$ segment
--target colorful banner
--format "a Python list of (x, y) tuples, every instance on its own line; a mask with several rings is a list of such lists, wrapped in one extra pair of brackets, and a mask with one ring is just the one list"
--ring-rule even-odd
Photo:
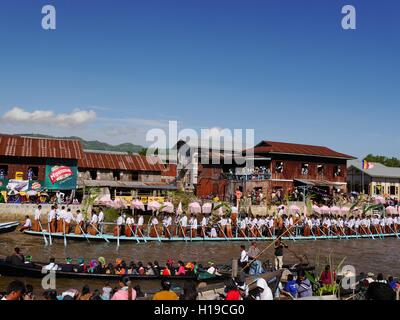
[(64, 163), (51, 162), (49, 161), (46, 166), (45, 183), (45, 188), (49, 190), (72, 190), (76, 189), (77, 185), (77, 179), (78, 173), (77, 166)]

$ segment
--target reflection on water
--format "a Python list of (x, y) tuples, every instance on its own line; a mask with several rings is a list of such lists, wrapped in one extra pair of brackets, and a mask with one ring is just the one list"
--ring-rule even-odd
[[(0, 255), (9, 255), (16, 246), (20, 247), (25, 255), (29, 254), (33, 256), (33, 260), (40, 261), (46, 261), (53, 255), (59, 263), (69, 256), (73, 258), (83, 257), (87, 263), (89, 259), (104, 256), (107, 261), (114, 262), (117, 256), (127, 261), (140, 261), (145, 262), (157, 260), (162, 264), (171, 256), (175, 261), (180, 260), (186, 261), (190, 260), (205, 264), (211, 260), (217, 263), (227, 263), (234, 258), (238, 258), (241, 244), (249, 245), (249, 242), (202, 242), (187, 243), (183, 242), (163, 243), (154, 242), (144, 243), (122, 243), (118, 249), (115, 243), (76, 241), (68, 241), (68, 246), (64, 247), (62, 239), (53, 239), (53, 246), (44, 246), (43, 238), (29, 236), (16, 232), (0, 235)], [(342, 258), (346, 257), (345, 264), (350, 264), (356, 267), (357, 272), (366, 271), (371, 271), (375, 273), (383, 272), (385, 276), (390, 274), (400, 276), (400, 252), (399, 248), (400, 242), (397, 238), (383, 239), (328, 240), (286, 241), (290, 249), (298, 255), (306, 255), (311, 263), (319, 260), (321, 265), (325, 263), (325, 258), (331, 253), (334, 265), (339, 263)], [(58, 291), (72, 287), (81, 288), (83, 284), (82, 280), (70, 280), (58, 279), (57, 284)], [(158, 289), (160, 283), (153, 281), (142, 281), (140, 284), (143, 289), (149, 291), (154, 291)], [(298, 261), (293, 253), (286, 250), (284, 258), (284, 263), (294, 263)], [(93, 288), (100, 288), (105, 284), (100, 281), (85, 281)], [(6, 285), (11, 279), (3, 276), (0, 280), (0, 289), (4, 290)], [(273, 249), (271, 248), (263, 255), (263, 260), (273, 259)], [(36, 287), (40, 288), (40, 280), (25, 279)], [(264, 249), (271, 242), (258, 242), (259, 248)]]

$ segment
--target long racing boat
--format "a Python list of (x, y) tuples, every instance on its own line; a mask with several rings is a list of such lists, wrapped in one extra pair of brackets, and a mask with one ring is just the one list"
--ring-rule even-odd
[[(93, 235), (87, 234), (80, 234), (68, 233), (64, 235), (63, 233), (55, 233), (30, 231), (27, 230), (23, 232), (27, 235), (54, 238), (73, 240), (93, 241), (122, 242), (134, 242), (138, 243), (153, 242), (185, 242), (222, 241), (272, 241), (276, 239), (276, 236), (270, 237), (205, 237), (193, 237), (188, 236), (184, 237), (172, 237), (170, 238), (161, 236), (157, 237), (151, 237), (147, 236), (141, 237), (134, 236), (128, 237), (124, 235), (119, 236), (113, 236), (115, 235), (105, 233)], [(305, 236), (301, 235), (285, 235), (280, 239), (285, 240), (291, 240), (295, 241), (310, 240), (357, 239), (380, 239), (394, 237), (400, 238), (399, 233), (381, 233), (377, 234), (364, 234), (342, 235), (334, 235), (336, 234), (318, 236), (318, 235)]]

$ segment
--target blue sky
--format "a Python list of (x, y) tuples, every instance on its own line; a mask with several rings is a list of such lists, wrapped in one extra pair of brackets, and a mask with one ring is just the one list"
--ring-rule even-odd
[[(113, 143), (128, 142), (143, 143), (148, 128), (165, 127), (167, 120), (177, 120), (181, 128), (255, 128), (256, 141), (264, 139), (322, 145), (360, 157), (370, 153), (400, 156), (399, 110), (400, 82), (400, 2), (394, 0), (348, 1), (322, 0), (166, 0), (126, 1), (86, 0), (38, 1), (2, 0), (0, 4), (0, 131), (14, 133), (37, 132), (59, 135), (72, 134)], [(46, 4), (55, 5), (57, 12), (57, 30), (46, 31), (41, 28), (41, 7)], [(341, 7), (346, 4), (353, 4), (357, 11), (357, 30), (341, 29)], [(76, 119), (76, 109), (96, 114), (76, 126), (70, 124)], [(25, 111), (25, 117), (11, 121), (5, 116), (15, 106)], [(40, 122), (42, 113), (35, 113), (37, 121), (31, 121), (33, 112), (39, 110), (53, 113)], [(67, 126), (58, 121), (66, 118), (70, 120)]]

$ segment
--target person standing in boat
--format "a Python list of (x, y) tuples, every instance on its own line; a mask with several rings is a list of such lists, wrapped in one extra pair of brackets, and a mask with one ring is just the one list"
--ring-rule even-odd
[(98, 224), (98, 217), (95, 211), (92, 211), (92, 214), (89, 227), (87, 229), (87, 233), (89, 233), (91, 235), (95, 235), (97, 234)]
[(192, 238), (196, 238), (197, 236), (197, 232), (198, 224), (197, 217), (193, 214), (192, 213), (192, 218), (190, 226), (191, 230), (191, 236)]
[(157, 215), (153, 215), (150, 222), (150, 237), (158, 237), (158, 224), (159, 222), (156, 216)]
[(172, 225), (172, 218), (170, 214), (166, 214), (165, 218), (163, 222), (164, 232), (165, 237), (170, 238), (168, 239), (172, 238), (172, 229), (171, 231)]
[(256, 243), (254, 242), (253, 241), (248, 251), (248, 255), (249, 259), (251, 262), (249, 273), (251, 275), (259, 274), (262, 273), (262, 264), (260, 260), (259, 261), (259, 256), (261, 252)]
[(123, 228), (125, 221), (123, 216), (122, 213), (120, 213), (116, 223), (117, 224), (114, 228), (114, 236), (118, 237), (124, 234), (124, 228)]
[(34, 213), (34, 217), (33, 226), (32, 230), (38, 232), (42, 231), (40, 225), (41, 225), (41, 221), (42, 207), (40, 204), (35, 210)]
[(50, 226), (50, 232), (53, 233), (56, 231), (56, 214), (55, 207), (53, 206), (51, 206), (51, 209), (48, 215), (48, 222)]
[[(63, 221), (65, 225), (65, 233), (69, 234), (70, 232), (70, 226), (73, 219), (73, 216), (70, 208), (68, 208), (64, 214)], [(64, 233), (64, 230), (63, 231)]]
[(272, 215), (270, 215), (267, 225), (269, 237), (270, 235), (272, 238), (275, 233), (275, 221)]
[(142, 214), (140, 214), (138, 218), (137, 228), (136, 235), (139, 237), (143, 237), (143, 232), (144, 218)]
[(98, 223), (100, 232), (103, 233), (104, 229), (104, 213), (102, 209), (101, 208), (98, 214)]
[(282, 269), (283, 267), (283, 248), (288, 248), (288, 246), (282, 242), (280, 238), (278, 238), (275, 242), (274, 247), (275, 265), (275, 269), (278, 270)]
[(219, 231), (219, 237), (224, 238), (226, 238), (226, 230), (227, 220), (225, 215), (223, 215), (220, 219), (218, 223)]
[(131, 237), (133, 233), (132, 230), (133, 232), (134, 218), (129, 216), (128, 217), (126, 220), (125, 236), (127, 237)]
[(65, 210), (65, 206), (62, 206), (60, 210), (58, 207), (56, 212), (57, 220), (57, 232), (62, 233), (64, 233), (64, 220), (66, 211)]
[(203, 238), (207, 237), (207, 230), (208, 220), (205, 215), (204, 215), (201, 221), (201, 237)]
[(185, 213), (184, 213), (182, 217), (181, 217), (179, 221), (180, 227), (180, 231), (179, 233), (181, 237), (185, 237), (187, 232), (187, 229), (188, 219)]
[(243, 238), (247, 237), (246, 234), (247, 225), (246, 224), (246, 219), (241, 219), (239, 223), (239, 229), (238, 236), (239, 238)]
[(76, 224), (75, 229), (75, 234), (79, 235), (82, 234), (82, 229), (83, 231), (84, 225), (83, 216), (80, 210), (77, 210), (75, 219), (74, 219)]

